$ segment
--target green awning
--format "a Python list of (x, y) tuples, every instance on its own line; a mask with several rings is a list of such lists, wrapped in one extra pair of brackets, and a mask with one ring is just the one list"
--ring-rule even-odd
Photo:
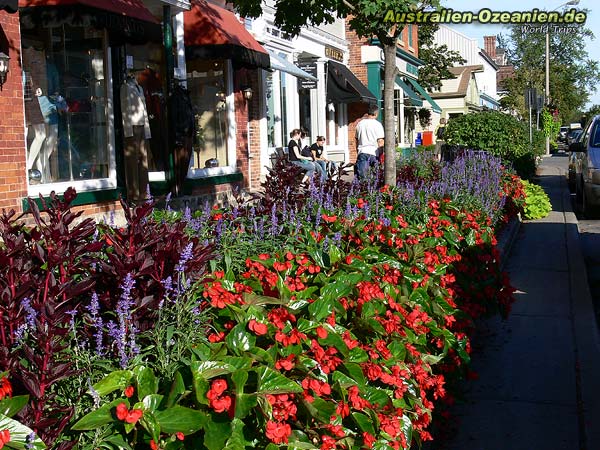
[(409, 82), (426, 101), (430, 103), (431, 106), (433, 111), (437, 113), (441, 113), (443, 111), (442, 110), (439, 106), (416, 80), (410, 78), (406, 78)]
[(408, 95), (413, 106), (422, 106), (423, 102), (419, 96), (415, 92), (400, 76), (396, 76), (396, 84)]

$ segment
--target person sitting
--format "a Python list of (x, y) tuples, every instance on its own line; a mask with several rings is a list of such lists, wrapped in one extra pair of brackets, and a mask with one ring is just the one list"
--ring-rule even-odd
[(290, 140), (288, 144), (288, 157), (290, 162), (306, 171), (302, 181), (303, 183), (309, 180), (317, 170), (321, 169), (317, 169), (317, 165), (312, 161), (312, 157), (303, 155), (300, 146), (301, 129), (295, 129), (290, 132)]
[(335, 168), (335, 162), (328, 160), (325, 156), (325, 151), (324, 146), (327, 139), (323, 136), (317, 136), (316, 142), (311, 145), (309, 149), (314, 162), (321, 167), (324, 173), (327, 174), (329, 167), (333, 165)]

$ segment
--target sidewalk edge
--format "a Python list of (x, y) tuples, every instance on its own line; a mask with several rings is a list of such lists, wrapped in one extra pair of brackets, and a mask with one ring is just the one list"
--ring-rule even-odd
[(598, 386), (598, 378), (600, 374), (600, 336), (598, 332), (592, 298), (588, 284), (587, 273), (580, 242), (578, 221), (571, 207), (570, 194), (566, 191), (563, 198), (566, 230), (566, 239), (570, 278), (570, 292), (572, 304), (573, 323), (576, 352), (576, 368), (579, 373), (581, 398), (579, 406), (583, 415), (583, 430), (585, 434), (585, 450), (600, 449), (600, 397), (600, 390)]
[(520, 213), (517, 216), (512, 218), (505, 229), (503, 229), (497, 239), (497, 248), (500, 255), (500, 269), (502, 272), (509, 258), (510, 252), (518, 234), (522, 221)]

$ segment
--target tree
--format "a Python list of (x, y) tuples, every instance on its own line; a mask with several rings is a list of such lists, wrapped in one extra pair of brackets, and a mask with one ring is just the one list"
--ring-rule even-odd
[[(319, 25), (325, 23), (332, 23), (336, 17), (345, 18), (358, 36), (368, 38), (376, 37), (384, 53), (384, 100), (385, 158), (385, 184), (396, 185), (396, 171), (394, 107), (394, 86), (396, 74), (396, 44), (404, 25), (386, 19), (386, 13), (391, 10), (400, 13), (420, 10), (427, 6), (438, 7), (440, 0), (313, 0), (309, 2), (302, 0), (277, 0), (276, 5), (275, 22), (278, 27), (293, 35), (297, 35), (304, 25)], [(262, 0), (233, 0), (240, 14), (247, 17), (259, 17), (262, 13)]]
[[(593, 32), (582, 26), (570, 28), (570, 32), (553, 32), (550, 27), (550, 109), (558, 110), (561, 123), (567, 123), (583, 109), (600, 78), (598, 62), (591, 60), (582, 43), (586, 38), (593, 38)], [(504, 107), (515, 109), (524, 118), (528, 113), (525, 107), (524, 95), (526, 87), (535, 87), (540, 94), (544, 92), (545, 84), (545, 44), (546, 34), (542, 32), (524, 32), (522, 27), (514, 26), (508, 36), (503, 36), (500, 41), (506, 50), (509, 62), (515, 67), (515, 78), (505, 80), (505, 86), (509, 94), (501, 100)]]
[(439, 28), (439, 24), (420, 24), (418, 28), (419, 58), (426, 63), (419, 70), (419, 83), (427, 90), (440, 89), (442, 85), (442, 80), (455, 78), (457, 77), (448, 70), (450, 67), (464, 65), (466, 61), (458, 52), (449, 50), (446, 45), (437, 45), (434, 41), (434, 34)]

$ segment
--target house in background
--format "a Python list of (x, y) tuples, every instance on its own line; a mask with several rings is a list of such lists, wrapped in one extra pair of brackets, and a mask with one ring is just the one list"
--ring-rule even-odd
[(485, 51), (496, 64), (498, 67), (498, 71), (496, 79), (496, 88), (498, 96), (501, 97), (506, 93), (503, 83), (504, 80), (514, 77), (514, 67), (509, 62), (506, 54), (506, 50), (500, 47), (497, 47), (496, 36), (484, 36), (484, 43)]

